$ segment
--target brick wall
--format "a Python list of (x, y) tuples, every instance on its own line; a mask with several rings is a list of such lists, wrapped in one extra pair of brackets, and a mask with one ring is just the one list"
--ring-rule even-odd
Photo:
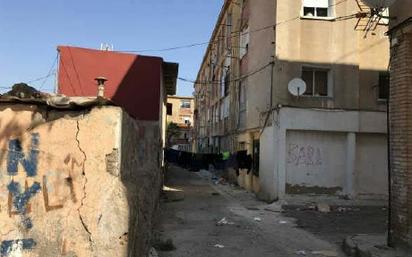
[(391, 174), (391, 209), (390, 222), (391, 226), (389, 243), (394, 246), (406, 247), (412, 249), (412, 33), (396, 35), (392, 36), (398, 38), (399, 44), (392, 47), (391, 52), (392, 57), (391, 62), (391, 80), (389, 113), (390, 117), (390, 152)]

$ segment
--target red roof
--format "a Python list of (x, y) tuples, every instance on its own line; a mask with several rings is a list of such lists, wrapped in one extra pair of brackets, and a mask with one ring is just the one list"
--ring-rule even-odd
[(97, 92), (96, 77), (102, 76), (108, 79), (105, 84), (105, 97), (112, 100), (116, 104), (122, 107), (132, 116), (138, 119), (145, 120), (159, 120), (160, 94), (163, 59), (159, 57), (144, 56), (108, 51), (103, 51), (76, 47), (59, 46), (58, 49), (60, 56), (58, 79), (58, 92), (70, 96), (96, 96)]

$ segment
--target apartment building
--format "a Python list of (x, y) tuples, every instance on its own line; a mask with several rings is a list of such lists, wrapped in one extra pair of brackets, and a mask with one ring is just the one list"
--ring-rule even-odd
[[(359, 198), (387, 198), (387, 157), (386, 116), (388, 85), (388, 40), (385, 34), (387, 28), (385, 20), (372, 20), (373, 26), (368, 30), (369, 17), (356, 18), (354, 14), (368, 11), (362, 2), (354, 0), (244, 0), (239, 2), (225, 1), (213, 32), (195, 83), (195, 151), (200, 152), (215, 152), (247, 150), (253, 160), (253, 172), (241, 171), (237, 179), (240, 185), (256, 193), (260, 199), (271, 201), (295, 194), (321, 194), (344, 195)], [(292, 95), (287, 88), (293, 78), (299, 78), (306, 82), (306, 90), (298, 96)]]
[(170, 142), (167, 142), (169, 146), (177, 148), (178, 150), (191, 151), (192, 149), (192, 132), (193, 124), (194, 102), (194, 97), (174, 96), (167, 96), (167, 122), (168, 124), (172, 123), (176, 124), (177, 133), (170, 138), (169, 139)]

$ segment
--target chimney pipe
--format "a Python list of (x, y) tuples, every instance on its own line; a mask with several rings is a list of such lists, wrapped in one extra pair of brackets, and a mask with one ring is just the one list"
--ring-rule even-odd
[(108, 80), (104, 77), (100, 76), (101, 77), (96, 77), (95, 80), (97, 81), (98, 91), (97, 96), (100, 97), (104, 97), (104, 91), (105, 87), (104, 83)]

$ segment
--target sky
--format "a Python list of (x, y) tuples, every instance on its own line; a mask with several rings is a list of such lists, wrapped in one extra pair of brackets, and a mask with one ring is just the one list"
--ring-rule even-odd
[[(5, 91), (4, 87), (11, 87), (14, 83), (34, 81), (29, 84), (41, 90), (52, 92), (54, 87), (54, 76), (42, 79), (38, 79), (48, 75), (56, 59), (56, 46), (61, 45), (67, 45), (99, 49), (101, 43), (113, 44), (115, 51), (154, 49), (160, 49), (209, 41), (212, 31), (224, 0), (89, 0), (37, 0), (33, 1), (13, 0), (0, 0), (0, 90)], [(163, 57), (165, 61), (175, 62), (179, 63), (179, 77), (190, 79), (195, 79), (207, 45), (203, 45), (190, 48), (186, 48), (170, 51), (157, 51), (145, 52), (141, 54)], [(178, 81), (178, 89), (177, 94), (187, 96), (192, 95), (193, 89), (193, 83)]]

